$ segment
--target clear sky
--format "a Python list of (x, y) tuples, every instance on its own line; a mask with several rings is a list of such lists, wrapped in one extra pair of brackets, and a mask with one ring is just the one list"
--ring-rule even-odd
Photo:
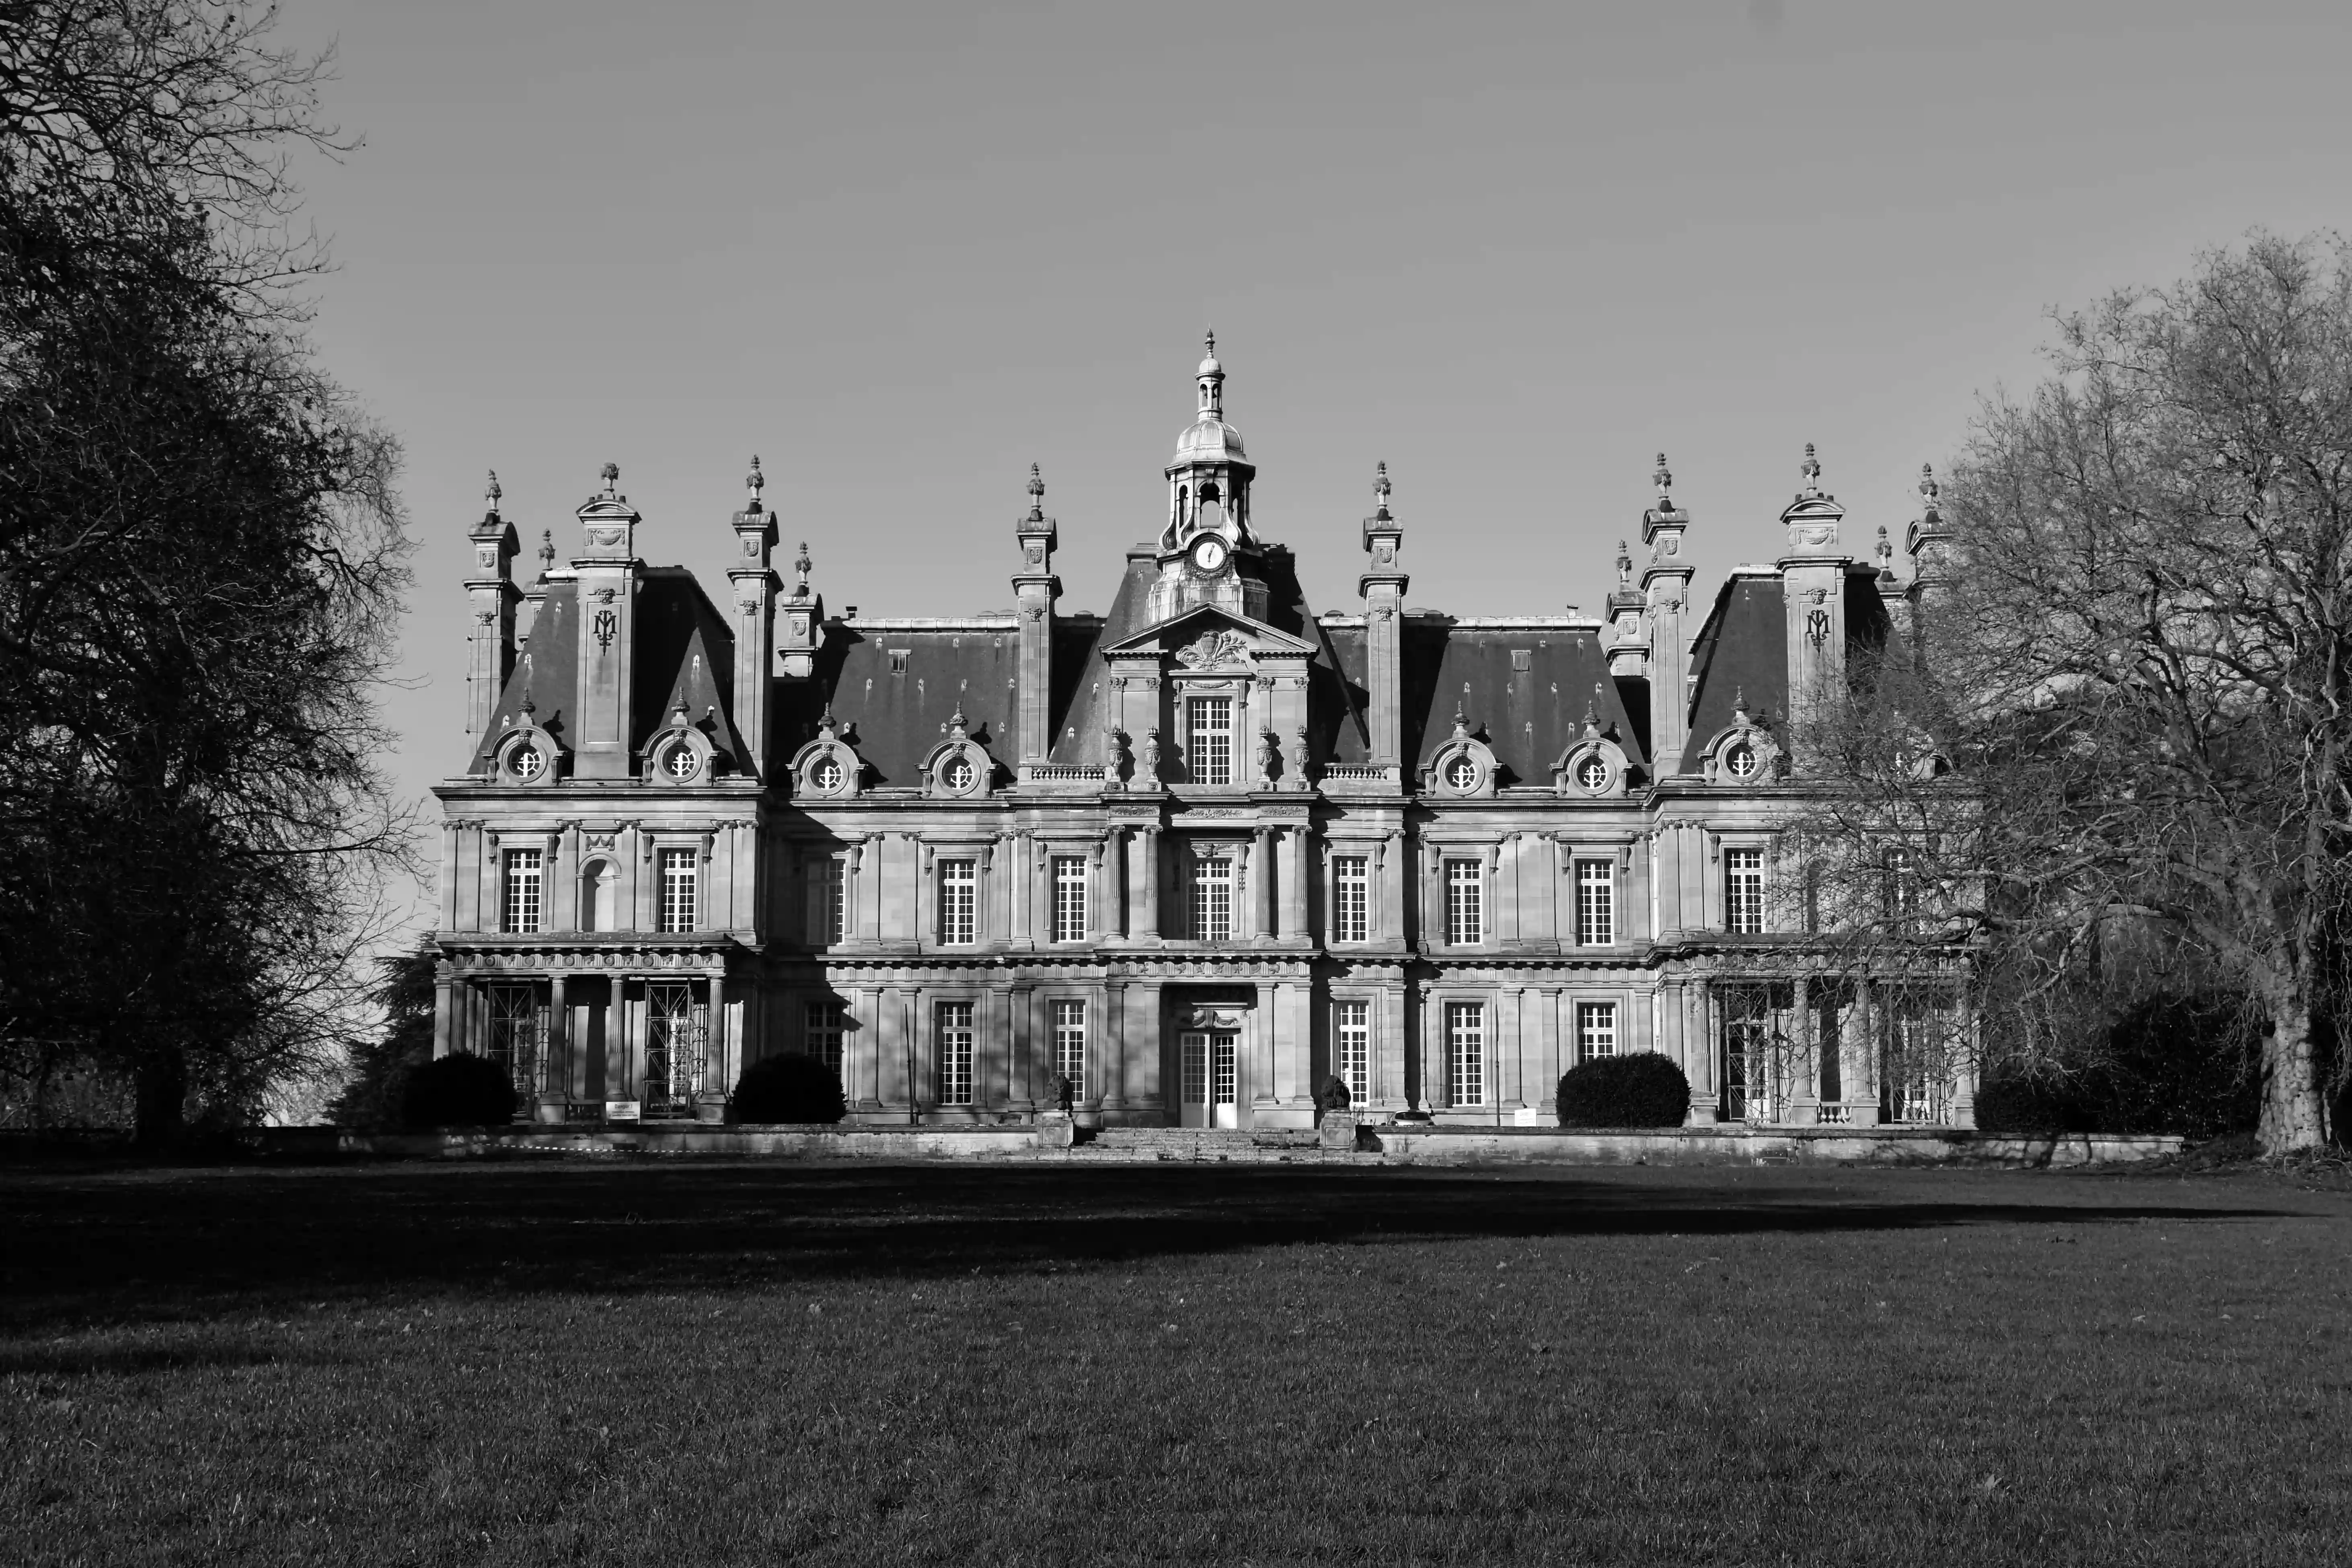
[(368, 144), (342, 163), (306, 165), (310, 213), (336, 243), (315, 334), (329, 366), (404, 438), (418, 578), (406, 628), (398, 781), (418, 796), (462, 760), (465, 538), (493, 467), (530, 553), (546, 526), (567, 558), (599, 466), (618, 462), (649, 561), (692, 565), (718, 597), (748, 457), (761, 457), (787, 547), (808, 541), (829, 605), (928, 616), (1004, 607), (1029, 463), (1043, 465), (1069, 609), (1105, 609), (1126, 545), (1154, 531), (1205, 324), (1228, 371), (1227, 409), (1258, 466), (1256, 526), (1296, 550), (1313, 605), (1350, 610), (1374, 461), (1390, 463), (1415, 605), (1489, 616), (1598, 606), (1666, 451), (1702, 577), (1778, 552), (1775, 522), (1812, 440), (1858, 546), (1915, 515), (1917, 467), (1954, 449), (1980, 394), (2032, 381), (2048, 307), (2183, 274), (2196, 253), (2263, 225), (2288, 235), (2352, 225), (2352, 97), (2343, 89), (2352, 5), (1694, 1), (1679, 5), (720, 4), (711, 0), (284, 0), (289, 42), (340, 41), (331, 113)]

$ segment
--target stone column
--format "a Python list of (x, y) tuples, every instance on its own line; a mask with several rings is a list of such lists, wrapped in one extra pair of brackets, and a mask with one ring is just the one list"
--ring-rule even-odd
[(1850, 1109), (1850, 1122), (1857, 1126), (1878, 1125), (1880, 1077), (1877, 1048), (1881, 1032), (1875, 988), (1866, 978), (1856, 984), (1852, 1016), (1854, 1026), (1848, 1032), (1843, 1088)]
[(1123, 1111), (1129, 1108), (1129, 1085), (1132, 1077), (1131, 1063), (1136, 1047), (1128, 1002), (1128, 983), (1116, 977), (1106, 983), (1098, 1073), (1103, 1110)]
[(1495, 1104), (1507, 1112), (1524, 1109), (1528, 1103), (1526, 1060), (1524, 986), (1514, 984), (1501, 988), (1496, 1053), (1498, 1069), (1495, 1088)]
[(1411, 1099), (1408, 1073), (1408, 997), (1402, 982), (1391, 982), (1382, 986), (1373, 1024), (1372, 1058), (1373, 1094), (1380, 1108), (1391, 1110), (1407, 1107)]
[(551, 977), (547, 1036), (544, 1047), (544, 1059), (539, 1066), (540, 1090), (534, 1113), (536, 1121), (545, 1123), (560, 1123), (565, 1120), (567, 1100), (566, 1085), (570, 1078), (571, 1032), (565, 973), (558, 973)]
[[(1045, 1066), (1040, 1059), (1040, 1037), (1036, 1018), (1037, 1002), (1034, 984), (1015, 984), (1009, 992), (1009, 1090), (1006, 1108), (1015, 1114), (1031, 1115), (1038, 1109), (1038, 1097), (1045, 1078)], [(1050, 1050), (1050, 1039), (1043, 1043)]]
[(449, 964), (444, 960), (436, 964), (435, 984), (434, 1058), (446, 1057), (461, 1048), (457, 1042), (462, 1034), (462, 1021), (458, 1016), (464, 990), (455, 980)]
[(1281, 1046), (1276, 984), (1262, 979), (1255, 984), (1256, 1002), (1254, 1029), (1250, 1031), (1255, 1060), (1246, 1063), (1240, 1096), (1241, 1103), (1255, 1110), (1274, 1108), (1281, 1103), (1282, 1096), (1278, 1079)]
[[(1565, 1058), (1572, 1047), (1563, 1046), (1561, 1012), (1564, 994), (1557, 987), (1543, 987), (1538, 990), (1538, 1038), (1536, 1050), (1538, 1109), (1544, 1123), (1550, 1124), (1557, 1121), (1557, 1093), (1559, 1078), (1569, 1068)], [(1632, 1032), (1630, 1016), (1623, 1025), (1627, 1036)]]
[(1794, 1061), (1790, 1072), (1790, 1121), (1801, 1124), (1812, 1124), (1820, 1121), (1819, 1067), (1819, 1044), (1811, 1001), (1809, 977), (1801, 975), (1793, 981), (1791, 990)]
[(1271, 938), (1272, 891), (1272, 858), (1269, 852), (1269, 829), (1261, 825), (1253, 830), (1247, 863), (1248, 888), (1246, 903), (1248, 926), (1244, 940), (1262, 943)]
[(881, 1059), (881, 1023), (884, 994), (880, 988), (868, 986), (855, 991), (855, 1019), (858, 1026), (847, 1032), (844, 1046), (845, 1077), (850, 1080), (849, 1093), (853, 1109), (864, 1112), (878, 1112), (882, 1108), (880, 1079)]
[(1161, 829), (1153, 826), (1144, 827), (1139, 834), (1140, 879), (1140, 896), (1137, 915), (1136, 933), (1141, 940), (1156, 942), (1161, 938), (1160, 869)]
[(1029, 833), (1023, 831), (1011, 834), (1003, 863), (1011, 902), (1008, 931), (1014, 946), (1034, 946), (1036, 933), (1032, 913), (1041, 908), (1046, 912), (1046, 936), (1051, 934), (1052, 889), (1047, 880), (1045, 900), (1036, 897), (1042, 874), (1050, 870), (1050, 857), (1037, 854), (1035, 841)]
[(1292, 942), (1305, 942), (1309, 937), (1308, 893), (1311, 845), (1304, 824), (1291, 827), (1285, 835), (1281, 880), (1286, 900), (1280, 933), (1282, 938)]

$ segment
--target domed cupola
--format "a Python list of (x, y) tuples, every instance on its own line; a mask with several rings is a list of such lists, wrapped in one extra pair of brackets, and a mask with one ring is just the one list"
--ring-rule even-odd
[(1196, 373), (1197, 418), (1180, 436), (1175, 454), (1165, 472), (1169, 486), (1169, 511), (1158, 542), (1161, 571), (1149, 607), (1155, 621), (1165, 619), (1199, 602), (1217, 603), (1253, 618), (1265, 618), (1266, 593), (1258, 567), (1259, 542), (1251, 525), (1250, 489), (1255, 468), (1247, 460), (1241, 433), (1223, 418), (1223, 370), (1216, 355), (1213, 331)]

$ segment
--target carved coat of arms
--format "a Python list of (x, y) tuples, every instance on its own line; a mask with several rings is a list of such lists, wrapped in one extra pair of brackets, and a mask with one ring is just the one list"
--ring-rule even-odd
[(1177, 650), (1174, 657), (1181, 664), (1193, 669), (1245, 662), (1251, 647), (1246, 638), (1232, 629), (1206, 632), (1191, 643)]

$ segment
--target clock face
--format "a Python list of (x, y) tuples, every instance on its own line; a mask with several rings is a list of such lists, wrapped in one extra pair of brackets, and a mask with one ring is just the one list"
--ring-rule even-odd
[(1192, 549), (1192, 561), (1197, 569), (1203, 572), (1215, 572), (1223, 566), (1227, 557), (1227, 548), (1222, 540), (1212, 537), (1200, 540)]

